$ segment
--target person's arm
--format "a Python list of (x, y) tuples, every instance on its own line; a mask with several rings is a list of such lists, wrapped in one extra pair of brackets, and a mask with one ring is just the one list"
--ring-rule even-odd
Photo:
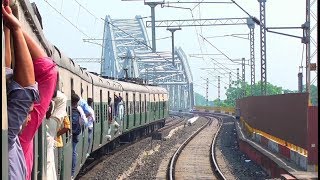
[[(19, 20), (13, 15), (10, 7), (8, 6), (4, 7), (2, 4), (2, 9), (3, 19), (6, 25), (10, 30), (10, 33), (12, 33), (13, 41), (13, 46), (15, 54), (15, 63), (13, 79), (20, 85), (23, 87), (26, 87), (35, 84), (35, 80), (34, 69), (31, 57), (25, 40), (23, 34)], [(5, 38), (9, 39), (10, 42), (10, 38)]]
[(88, 121), (86, 116), (83, 110), (80, 106), (77, 106), (77, 108), (80, 114), (82, 123), (86, 125), (88, 124)]
[(8, 27), (4, 26), (5, 42), (5, 67), (10, 68), (11, 68), (11, 53), (10, 38), (10, 29)]
[(40, 102), (34, 105), (34, 109), (31, 113), (31, 120), (24, 129), (19, 136), (20, 140), (22, 146), (26, 145), (31, 142), (34, 136), (42, 122), (45, 116), (47, 109), (52, 98), (56, 87), (57, 77), (57, 71), (56, 66), (52, 59), (47, 57), (43, 50), (40, 47), (28, 34), (24, 32), (27, 44), (30, 51), (31, 57), (37, 59), (33, 59), (34, 70), (35, 74), (35, 79), (38, 83), (38, 87), (40, 95)]
[(67, 128), (63, 128), (61, 129), (57, 132), (57, 136), (59, 136), (63, 134), (64, 134), (70, 130)]
[(66, 115), (63, 120), (62, 125), (63, 123), (63, 128), (61, 129), (57, 132), (57, 136), (59, 136), (69, 131), (70, 131), (71, 126), (70, 125), (70, 121), (68, 117), (68, 115)]
[(23, 35), (25, 39), (29, 50), (32, 58), (34, 61), (40, 58), (47, 57), (47, 55), (43, 49), (41, 47), (27, 32), (23, 31)]

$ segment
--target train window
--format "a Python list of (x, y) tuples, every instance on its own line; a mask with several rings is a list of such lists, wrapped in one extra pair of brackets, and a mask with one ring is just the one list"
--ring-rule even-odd
[(81, 82), (80, 85), (81, 90), (80, 88), (81, 96), (82, 98), (83, 96), (83, 86)]
[(135, 113), (139, 113), (139, 107), (140, 109), (139, 105), (140, 105), (138, 98), (137, 99), (135, 102)]
[(141, 107), (141, 113), (145, 112), (144, 111), (144, 102), (142, 101), (140, 101)]
[(69, 59), (72, 63), (74, 67), (75, 65), (74, 61), (70, 58)]
[(73, 90), (74, 89), (73, 78), (71, 78), (71, 90)]
[(133, 102), (130, 102), (130, 110), (129, 114), (133, 114)]
[(60, 59), (61, 57), (61, 53), (59, 49), (55, 46), (54, 47), (57, 51), (59, 55)]
[(141, 112), (141, 108), (140, 110), (141, 106), (141, 94), (139, 94), (139, 98), (138, 109), (138, 113)]
[(145, 93), (144, 102), (144, 112), (146, 112), (147, 111), (146, 106), (147, 98), (146, 100), (146, 95)]
[(103, 106), (102, 101), (102, 91), (100, 88), (100, 97), (99, 102), (100, 100), (99, 104), (100, 108), (99, 106), (99, 113), (101, 113), (100, 120), (98, 120), (103, 122), (103, 119), (106, 118), (101, 115), (104, 114), (100, 112), (104, 112), (102, 110)]
[(128, 97), (128, 93), (126, 93), (126, 95), (125, 100), (126, 98), (125, 105), (125, 110), (127, 117), (126, 125), (126, 129), (128, 129), (129, 125), (129, 115), (128, 117), (129, 111), (129, 106)]
[(86, 88), (87, 92), (86, 90), (87, 94), (87, 100), (89, 97), (89, 92), (88, 88), (89, 89), (87, 84), (87, 90)]
[(97, 104), (94, 105), (95, 109), (94, 107), (95, 114), (96, 122), (99, 123), (99, 117), (98, 110), (99, 108)]
[(105, 106), (104, 113), (105, 121), (107, 121), (107, 112), (108, 108), (107, 104), (103, 105)]
[[(69, 106), (67, 106), (67, 113), (69, 117), (69, 121), (72, 121), (71, 116), (71, 105)], [(67, 131), (67, 133), (65, 135), (66, 139), (66, 143), (67, 143), (69, 139), (68, 140), (69, 135), (69, 131)]]
[(133, 108), (134, 108), (133, 112), (135, 112), (136, 106), (135, 94), (133, 94)]

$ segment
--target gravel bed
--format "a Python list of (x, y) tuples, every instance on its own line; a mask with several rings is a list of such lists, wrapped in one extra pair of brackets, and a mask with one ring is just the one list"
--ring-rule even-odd
[[(89, 172), (85, 175), (79, 179), (96, 179), (94, 180), (103, 179), (156, 179), (157, 172), (160, 165), (162, 159), (167, 158), (167, 154), (172, 152), (170, 150), (178, 144), (183, 143), (189, 136), (191, 134), (207, 122), (206, 118), (200, 118), (191, 126), (186, 126), (180, 130), (175, 133), (170, 139), (159, 141), (153, 141), (152, 146), (157, 151), (151, 151), (151, 138), (149, 137), (131, 145), (124, 149), (118, 152), (113, 155), (108, 157), (102, 162), (97, 165)], [(167, 136), (172, 128), (163, 131), (162, 136), (163, 137)]]
[(260, 166), (256, 164), (248, 158), (245, 154), (240, 151), (237, 139), (237, 135), (233, 118), (229, 117), (222, 118), (224, 124), (221, 128), (218, 137), (216, 147), (216, 151), (221, 151), (218, 153), (223, 158), (228, 170), (228, 174), (231, 173), (233, 177), (232, 179), (244, 180), (253, 179), (257, 180), (262, 179), (272, 179), (268, 175)]

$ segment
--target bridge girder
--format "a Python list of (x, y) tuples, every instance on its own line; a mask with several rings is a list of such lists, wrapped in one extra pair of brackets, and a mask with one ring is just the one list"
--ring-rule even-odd
[(101, 75), (118, 78), (122, 78), (125, 74), (123, 69), (126, 68), (130, 77), (146, 79), (149, 84), (156, 84), (167, 89), (169, 93), (169, 106), (171, 110), (188, 110), (192, 108), (194, 103), (193, 94), (192, 74), (188, 62), (187, 57), (181, 48), (175, 47), (175, 66), (172, 65), (172, 52), (157, 52), (153, 53), (148, 38), (141, 16), (136, 16), (135, 19), (113, 19), (109, 16), (106, 16), (105, 21), (103, 44), (103, 49), (101, 65)]

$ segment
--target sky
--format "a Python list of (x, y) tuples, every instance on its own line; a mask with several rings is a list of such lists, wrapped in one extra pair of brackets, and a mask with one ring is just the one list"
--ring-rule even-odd
[[(96, 44), (84, 42), (83, 39), (90, 38), (103, 39), (104, 17), (109, 14), (112, 19), (133, 19), (136, 15), (140, 15), (150, 22), (151, 8), (142, 1), (98, 0), (31, 0), (31, 2), (35, 2), (42, 17), (44, 32), (47, 39), (69, 57), (74, 58), (100, 58), (102, 47)], [(217, 84), (217, 76), (221, 75), (221, 99), (226, 99), (224, 87), (228, 87), (229, 77), (228, 72), (232, 70), (236, 74), (236, 67), (240, 69), (241, 76), (241, 66), (232, 64), (231, 61), (220, 55), (194, 57), (193, 54), (218, 54), (218, 51), (200, 37), (200, 34), (225, 54), (232, 59), (250, 58), (249, 40), (230, 36), (220, 37), (212, 37), (234, 34), (249, 34), (249, 29), (246, 25), (236, 26), (185, 27), (175, 33), (175, 47), (181, 47), (187, 56), (193, 76), (194, 86), (194, 91), (205, 96), (206, 92), (204, 79), (209, 78), (209, 100), (216, 99), (218, 95)], [(305, 66), (305, 53), (303, 53), (303, 45), (300, 39), (270, 33), (266, 34), (267, 81), (274, 85), (293, 90), (298, 89), (298, 75), (300, 65)], [(249, 16), (234, 4), (201, 4), (195, 8), (195, 4), (180, 4), (170, 4), (170, 5), (194, 9), (189, 10), (156, 6), (156, 20), (173, 20), (215, 18), (243, 18)], [(305, 1), (299, 0), (283, 0), (279, 1), (266, 1), (266, 27), (300, 27), (305, 21)], [(238, 4), (250, 14), (259, 19), (259, 4), (257, 0), (235, 0)], [(255, 46), (256, 82), (260, 80), (260, 27), (255, 25)], [(157, 51), (171, 51), (171, 38), (156, 40)], [(100, 72), (100, 65), (96, 63), (81, 63), (81, 67), (86, 67), (89, 71)], [(164, 28), (156, 28), (156, 39), (171, 36), (171, 33)], [(298, 36), (304, 35), (302, 29), (288, 29), (277, 31)], [(230, 70), (203, 70), (200, 68), (213, 68), (219, 66), (211, 58), (228, 67)], [(250, 85), (250, 67), (246, 65), (246, 80)], [(151, 29), (147, 28), (148, 37), (151, 45)], [(311, 71), (311, 81), (316, 77), (316, 73)], [(317, 32), (313, 31), (312, 36), (317, 41)], [(310, 62), (316, 63), (316, 55)], [(305, 70), (303, 70), (303, 80), (305, 84)], [(316, 3), (311, 10), (315, 11)], [(197, 3), (200, 0), (192, 0)], [(99, 44), (103, 41), (95, 41)], [(177, 2), (171, 0), (168, 2)], [(236, 76), (231, 78), (235, 80)]]

